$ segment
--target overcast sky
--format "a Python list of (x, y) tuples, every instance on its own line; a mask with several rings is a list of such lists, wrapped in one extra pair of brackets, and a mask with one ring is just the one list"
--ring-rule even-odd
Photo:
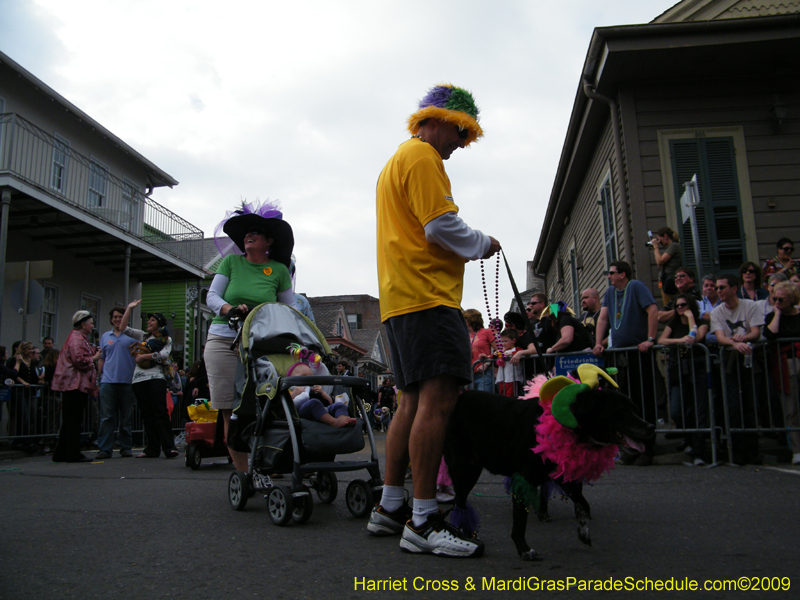
[[(243, 199), (279, 199), (295, 233), (299, 291), (309, 295), (378, 294), (375, 254), (375, 183), (383, 166), (400, 143), (407, 139), (406, 120), (429, 87), (445, 81), (472, 90), (479, 106), (485, 137), (468, 149), (457, 151), (445, 164), (463, 220), (501, 241), (520, 291), (525, 288), (526, 264), (535, 251), (593, 27), (647, 23), (674, 4), (672, 0), (457, 1), (419, 0), (260, 1), (85, 0), (0, 0), (0, 49), (180, 182), (174, 189), (158, 188), (153, 198), (212, 236), (216, 223)], [(463, 307), (486, 311), (478, 262), (467, 264)], [(501, 312), (510, 302), (511, 287), (504, 272), (500, 282)], [(487, 266), (492, 314), (494, 310), (494, 262), (492, 258)]]

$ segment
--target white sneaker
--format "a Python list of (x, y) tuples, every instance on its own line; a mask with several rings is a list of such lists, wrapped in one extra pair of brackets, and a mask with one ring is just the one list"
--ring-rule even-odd
[(800, 465), (800, 452), (793, 454), (792, 464), (795, 465)]
[(375, 506), (371, 513), (367, 529), (371, 533), (378, 536), (395, 535), (401, 533), (407, 521), (412, 518), (412, 509), (405, 501), (402, 506), (397, 510), (391, 513), (385, 510), (382, 505)]
[(428, 517), (427, 521), (419, 528), (413, 527), (413, 521), (409, 521), (404, 528), (400, 544), (401, 549), (415, 553), (427, 553), (455, 557), (477, 557), (482, 555), (484, 550), (484, 543), (476, 538), (464, 538), (456, 528), (445, 522), (441, 513), (434, 513)]

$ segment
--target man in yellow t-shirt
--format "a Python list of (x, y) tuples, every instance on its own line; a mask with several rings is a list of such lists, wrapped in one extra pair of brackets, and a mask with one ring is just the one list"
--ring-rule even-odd
[[(470, 336), (460, 308), (465, 261), (491, 257), (501, 248), (497, 240), (467, 226), (459, 217), (443, 162), (456, 150), (464, 147), (484, 135), (478, 122), (478, 110), (470, 92), (450, 85), (437, 85), (429, 91), (407, 123), (413, 138), (402, 144), (383, 169), (377, 184), (377, 252), (381, 316), (387, 331), (397, 387), (404, 393), (387, 436), (385, 484), (381, 504), (373, 510), (367, 530), (376, 535), (402, 534), (400, 545), (403, 550), (462, 557), (477, 556), (483, 552), (482, 541), (464, 538), (440, 517), (436, 500), (436, 483), (448, 419), (458, 398), (458, 386), (472, 382)], [(404, 476), (410, 458), (414, 480), (413, 512), (404, 500)]]

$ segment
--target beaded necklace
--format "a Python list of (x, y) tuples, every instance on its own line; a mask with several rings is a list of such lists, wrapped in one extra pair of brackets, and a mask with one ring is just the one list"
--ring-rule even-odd
[[(480, 264), (482, 284), (487, 311), (487, 317), (490, 327), (494, 334), (498, 351), (502, 352), (502, 343), (499, 329), (492, 326), (491, 308), (490, 306), (484, 269), (484, 262), (481, 258)], [(499, 320), (499, 283), (500, 261), (500, 254), (497, 252), (495, 290), (495, 302), (496, 308), (495, 312), (498, 320)]]
[(422, 141), (423, 142), (427, 143), (427, 141), (419, 135), (418, 134), (414, 134), (410, 137), (415, 138), (416, 138)]
[(624, 312), (627, 294), (627, 290), (630, 283), (628, 281), (623, 292), (622, 307), (619, 306), (619, 302), (618, 291), (620, 290), (615, 289), (614, 295), (615, 303), (615, 307), (616, 311), (614, 323), (614, 329), (617, 330), (621, 327), (622, 316)]

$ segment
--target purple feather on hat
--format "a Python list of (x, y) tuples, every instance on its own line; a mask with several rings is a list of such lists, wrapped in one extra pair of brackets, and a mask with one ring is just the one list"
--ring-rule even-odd
[(430, 89), (424, 98), (420, 101), (419, 106), (420, 109), (430, 106), (434, 106), (443, 109), (449, 100), (453, 90), (453, 88), (448, 86), (440, 85)]
[(247, 214), (256, 214), (264, 218), (275, 218), (282, 219), (283, 215), (280, 209), (280, 204), (278, 201), (272, 202), (267, 199), (263, 203), (258, 200), (248, 203), (243, 203), (241, 207), (232, 211), (226, 211), (226, 214), (222, 221), (215, 227), (214, 236), (215, 244), (221, 256), (225, 257), (231, 254), (241, 254), (241, 252), (234, 242), (224, 233), (223, 229), (227, 221), (234, 217)]

